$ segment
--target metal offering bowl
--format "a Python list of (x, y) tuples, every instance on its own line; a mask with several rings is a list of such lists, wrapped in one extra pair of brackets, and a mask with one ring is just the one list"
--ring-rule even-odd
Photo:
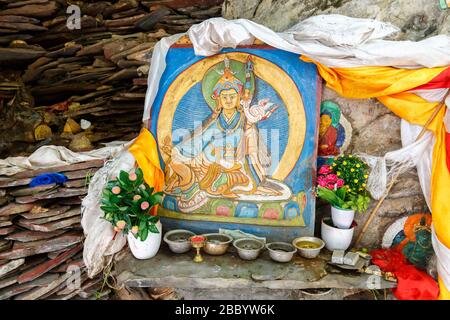
[[(325, 242), (321, 239), (316, 237), (312, 237), (304, 236), (306, 237), (301, 237), (297, 238), (292, 241), (292, 245), (297, 249), (299, 255), (305, 258), (312, 259), (312, 258), (316, 258), (319, 254), (321, 250), (325, 245)], [(315, 248), (303, 248), (298, 246), (297, 243), (302, 241), (315, 243), (318, 246)]]
[(233, 240), (234, 239), (230, 236), (225, 234), (215, 233), (212, 233), (208, 234), (204, 234), (204, 235), (206, 239), (204, 250), (207, 254), (212, 255), (221, 255), (225, 254), (230, 244)]
[(191, 243), (189, 239), (190, 237), (195, 235), (194, 233), (188, 230), (176, 229), (178, 230), (172, 230), (167, 232), (164, 236), (164, 240), (168, 245), (171, 251), (175, 253), (183, 253), (188, 252), (191, 248), (192, 247)]
[(294, 246), (288, 243), (282, 242), (272, 242), (274, 243), (270, 243), (266, 244), (266, 248), (268, 249), (271, 259), (278, 262), (288, 262), (290, 261), (297, 250)]
[(253, 260), (257, 258), (261, 251), (264, 247), (264, 243), (260, 241), (253, 238), (240, 238), (242, 239), (238, 239), (233, 242), (233, 246), (237, 249), (239, 257), (244, 260)]

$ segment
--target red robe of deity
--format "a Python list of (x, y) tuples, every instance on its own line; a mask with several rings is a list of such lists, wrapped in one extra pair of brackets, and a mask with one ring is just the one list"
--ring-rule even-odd
[(339, 155), (339, 149), (336, 145), (337, 137), (337, 129), (331, 125), (330, 125), (322, 136), (319, 137), (319, 156)]

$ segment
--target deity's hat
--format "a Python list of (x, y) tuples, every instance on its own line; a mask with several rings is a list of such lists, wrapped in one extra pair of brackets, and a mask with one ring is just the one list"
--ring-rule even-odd
[[(225, 56), (224, 60), (214, 65), (206, 72), (202, 82), (202, 92), (205, 99), (211, 109), (214, 109), (216, 105), (215, 101), (222, 90), (235, 89), (238, 93), (242, 94), (244, 87), (250, 90), (251, 94), (253, 94), (255, 86), (255, 81), (252, 67), (251, 71), (247, 66), (250, 63), (245, 63), (231, 59), (227, 56)], [(251, 64), (251, 60), (249, 59)]]
[(320, 113), (322, 114), (326, 114), (330, 115), (332, 121), (332, 125), (335, 127), (339, 124), (341, 113), (339, 106), (339, 105), (332, 101), (326, 100), (321, 103)]

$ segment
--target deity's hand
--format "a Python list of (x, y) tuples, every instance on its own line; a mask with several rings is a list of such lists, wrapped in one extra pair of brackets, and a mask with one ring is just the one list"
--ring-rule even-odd
[(240, 102), (240, 104), (244, 109), (249, 108), (251, 101), (251, 97), (250, 99), (246, 99), (242, 98)]

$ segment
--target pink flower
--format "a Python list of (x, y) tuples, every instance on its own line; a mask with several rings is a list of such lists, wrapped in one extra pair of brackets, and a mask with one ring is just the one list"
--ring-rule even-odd
[(120, 194), (121, 190), (120, 187), (116, 186), (112, 188), (112, 193), (116, 195)]
[(344, 184), (344, 180), (342, 179), (338, 179), (337, 182), (337, 187), (339, 188), (343, 186)]
[(141, 206), (140, 206), (142, 210), (144, 210), (148, 209), (150, 205), (149, 204), (147, 201), (145, 201), (141, 203)]
[(137, 200), (141, 199), (141, 196), (137, 194), (138, 195), (134, 195), (133, 200), (137, 201)]
[(326, 181), (329, 183), (334, 183), (332, 184), (336, 183), (338, 178), (336, 174), (328, 174), (326, 177)]
[(330, 183), (326, 185), (327, 188), (331, 190), (334, 190), (335, 186), (335, 184), (334, 183)]
[(137, 175), (135, 173), (131, 173), (129, 176), (129, 180), (132, 181), (136, 181), (137, 179)]
[(126, 222), (123, 220), (119, 220), (118, 222), (117, 220), (116, 226), (120, 229), (124, 229), (126, 225)]
[(319, 176), (317, 180), (317, 184), (321, 187), (326, 187), (327, 182), (325, 176)]
[(332, 172), (331, 166), (327, 165), (323, 165), (323, 167), (322, 165), (318, 172), (319, 174), (324, 175), (328, 174)]

